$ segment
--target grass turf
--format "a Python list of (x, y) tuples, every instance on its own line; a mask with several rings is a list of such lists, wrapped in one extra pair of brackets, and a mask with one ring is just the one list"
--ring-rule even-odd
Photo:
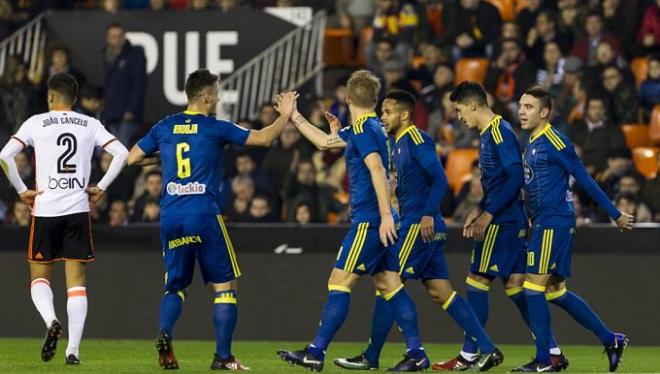
[[(90, 373), (153, 373), (162, 372), (157, 365), (155, 349), (153, 341), (137, 340), (83, 340), (81, 356), (82, 365), (78, 367), (65, 367), (64, 360), (65, 338), (59, 342), (57, 355), (51, 362), (45, 363), (40, 360), (41, 339), (18, 339), (2, 338), (0, 342), (0, 373), (36, 373), (40, 372), (61, 373), (85, 372)], [(235, 342), (234, 347), (234, 354), (255, 373), (306, 373), (304, 369), (290, 366), (275, 355), (275, 351), (282, 348), (291, 349), (299, 349), (304, 343), (282, 342)], [(200, 372), (208, 372), (214, 349), (214, 341), (175, 341), (175, 349), (182, 371), (187, 373)], [(569, 372), (607, 372), (607, 362), (600, 346), (564, 346), (564, 351), (570, 361)], [(656, 347), (633, 347), (626, 350), (624, 361), (618, 372), (642, 373), (660, 372), (660, 349)], [(533, 346), (501, 345), (500, 349), (505, 353), (505, 363), (499, 367), (495, 368), (490, 372), (505, 372), (514, 367), (528, 362), (533, 354)], [(337, 357), (353, 356), (361, 351), (363, 344), (351, 343), (333, 343), (330, 348), (324, 373), (349, 373), (334, 366), (331, 360)], [(400, 343), (390, 343), (385, 346), (380, 362), (382, 371), (399, 361), (404, 346)], [(449, 358), (457, 353), (458, 345), (436, 344), (426, 344), (426, 349), (432, 361)]]

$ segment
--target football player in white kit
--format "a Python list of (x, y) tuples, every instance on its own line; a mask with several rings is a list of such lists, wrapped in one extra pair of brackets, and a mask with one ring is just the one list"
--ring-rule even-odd
[[(68, 300), (67, 307), (69, 340), (66, 352), (66, 364), (79, 365), (79, 348), (87, 312), (85, 264), (94, 260), (89, 203), (97, 201), (120, 172), (127, 160), (128, 151), (97, 119), (71, 111), (76, 100), (78, 87), (74, 78), (67, 74), (56, 74), (48, 80), (48, 112), (32, 116), (25, 122), (0, 152), (0, 164), (8, 178), (24, 202), (32, 206), (32, 210), (27, 259), (29, 263), (31, 279), (31, 297), (35, 306), (47, 325), (47, 331), (41, 354), (42, 360), (49, 361), (54, 357), (58, 338), (62, 335), (62, 326), (55, 314), (51, 287), (52, 263), (64, 260)], [(35, 190), (28, 189), (19, 175), (14, 157), (30, 145), (34, 150), (36, 171), (35, 178)], [(109, 169), (96, 186), (90, 187), (90, 176), (92, 156), (97, 145), (113, 156)]]

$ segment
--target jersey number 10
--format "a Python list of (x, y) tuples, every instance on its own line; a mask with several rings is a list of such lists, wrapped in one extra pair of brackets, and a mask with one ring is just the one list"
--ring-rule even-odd
[(191, 173), (191, 167), (190, 158), (184, 158), (184, 153), (190, 152), (190, 147), (188, 143), (183, 142), (176, 144), (177, 173), (177, 177), (182, 179), (190, 177)]

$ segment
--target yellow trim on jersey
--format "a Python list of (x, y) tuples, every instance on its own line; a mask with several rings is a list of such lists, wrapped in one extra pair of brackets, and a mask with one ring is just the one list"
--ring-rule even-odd
[(394, 290), (390, 292), (383, 295), (384, 300), (388, 301), (392, 299), (399, 291), (403, 289), (404, 285), (402, 284)]
[(554, 231), (553, 229), (545, 229), (543, 232), (541, 252), (541, 257), (539, 261), (539, 274), (547, 274), (552, 250), (553, 237)]
[(496, 116), (492, 118), (484, 128), (480, 131), (480, 135), (481, 135), (487, 131), (491, 126), (497, 122), (499, 124), (500, 121), (502, 117), (500, 115), (496, 115)]
[(506, 295), (510, 297), (515, 295), (518, 294), (523, 291), (523, 287), (512, 287), (514, 288), (509, 288), (505, 290)]
[(355, 122), (353, 126), (353, 130), (354, 134), (360, 134), (364, 132), (363, 126), (367, 119), (369, 118), (376, 117), (376, 113), (375, 112), (371, 112), (364, 115), (358, 118)]
[(551, 301), (558, 298), (562, 297), (567, 291), (567, 289), (565, 287), (557, 291), (551, 292), (546, 293), (545, 298), (546, 296), (546, 300)]
[(467, 277), (466, 280), (466, 284), (472, 287), (483, 291), (488, 292), (490, 288), (489, 286), (479, 282), (469, 277)]
[(479, 272), (483, 273), (487, 273), (493, 249), (499, 229), (499, 225), (493, 224), (489, 225), (482, 249)]
[(447, 310), (454, 300), (457, 294), (457, 293), (455, 290), (448, 299), (442, 304), (442, 308), (443, 310)]
[(548, 131), (545, 134), (546, 136), (557, 150), (561, 150), (567, 147), (566, 146), (565, 144), (552, 128), (550, 127)]
[(217, 219), (221, 229), (226, 244), (232, 267), (233, 272), (235, 277), (241, 276), (241, 272), (237, 262), (236, 255), (234, 250), (233, 245), (229, 237), (228, 232), (225, 226), (221, 215), (217, 215)]
[(375, 293), (375, 295), (378, 297), (383, 295), (379, 292), (381, 291), (376, 290)]
[(397, 142), (405, 135), (409, 133), (415, 145), (423, 144), (424, 140), (419, 131), (417, 127), (413, 124), (412, 124), (408, 127), (400, 134), (395, 138), (395, 142)]
[(402, 274), (406, 263), (419, 233), (420, 225), (418, 224), (411, 225), (409, 230), (404, 241), (404, 243), (399, 254), (399, 268), (400, 266), (399, 274)]
[(182, 291), (178, 291), (176, 294), (180, 297), (182, 301), (185, 301), (185, 293)]
[(551, 126), (550, 123), (546, 123), (545, 127), (541, 130), (541, 132), (534, 136), (531, 136), (529, 142), (530, 143), (531, 143), (540, 137), (544, 134), (549, 130)]
[(336, 291), (348, 293), (351, 293), (351, 289), (347, 287), (339, 285), (328, 285), (328, 291)]
[(358, 229), (348, 254), (346, 262), (343, 270), (349, 272), (353, 272), (365, 241), (369, 224), (365, 222), (358, 225)]
[(523, 285), (523, 288), (539, 292), (541, 292), (545, 293), (546, 289), (546, 287), (532, 283), (528, 281), (525, 281)]
[(195, 111), (191, 111), (185, 110), (187, 111), (183, 111), (183, 114), (190, 115), (200, 115), (203, 113)]
[(214, 301), (215, 304), (237, 304), (237, 299), (233, 296), (227, 295), (223, 295), (215, 298)]

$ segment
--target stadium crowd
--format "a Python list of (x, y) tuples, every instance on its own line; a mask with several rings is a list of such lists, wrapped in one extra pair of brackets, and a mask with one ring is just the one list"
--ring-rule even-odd
[[(0, 0), (0, 36), (5, 36), (44, 8), (101, 9), (110, 12), (125, 9), (215, 10), (226, 13), (242, 7), (287, 6), (309, 6), (330, 11), (329, 28), (349, 31), (353, 59), (382, 78), (383, 92), (396, 87), (414, 93), (418, 100), (415, 123), (435, 138), (444, 163), (448, 163), (457, 150), (475, 150), (479, 145), (479, 134), (459, 123), (449, 96), (468, 59), (482, 70), (481, 78), (494, 111), (516, 126), (517, 122), (517, 101), (524, 89), (537, 84), (548, 88), (554, 96), (553, 125), (572, 139), (589, 170), (620, 209), (636, 216), (637, 222), (660, 222), (660, 173), (642, 174), (635, 164), (623, 125), (651, 123), (654, 108), (660, 103), (660, 0), (519, 0), (511, 15), (506, 6), (514, 0), (328, 0), (324, 1), (268, 0), (112, 0), (26, 1)], [(229, 222), (348, 222), (347, 178), (341, 150), (317, 151), (290, 123), (274, 146), (268, 149), (228, 147), (224, 161), (226, 177), (221, 194), (225, 202), (224, 213)], [(26, 66), (17, 59), (8, 58), (0, 83), (0, 140), (4, 143), (30, 115), (46, 110), (45, 82), (52, 73), (69, 72), (81, 83), (78, 111), (98, 118), (128, 147), (153, 123), (143, 117), (145, 88), (147, 83), (144, 51), (126, 41), (122, 25), (113, 23), (107, 30), (105, 51), (99, 58), (105, 69), (104, 87), (90, 86), (64, 44), (49, 46), (44, 73), (29, 77)], [(158, 221), (162, 179), (158, 168), (127, 168), (109, 189), (104, 199), (92, 206), (92, 220), (114, 226)], [(459, 161), (471, 165), (470, 173), (449, 187), (442, 204), (442, 212), (451, 221), (461, 223), (482, 197), (479, 164), (470, 156)], [(323, 114), (327, 109), (348, 125), (349, 116), (345, 98), (345, 84), (350, 68), (344, 63), (328, 68), (348, 74), (326, 90), (333, 93), (327, 97), (305, 98), (305, 114), (315, 126), (328, 129)], [(0, 222), (28, 226), (31, 209), (21, 202), (5, 178), (0, 178)], [(579, 225), (607, 221), (607, 216), (576, 188), (575, 206)], [(272, 104), (264, 104), (256, 117), (237, 121), (246, 128), (260, 128), (278, 116)], [(33, 182), (32, 155), (24, 152), (15, 159), (24, 180)], [(109, 166), (110, 155), (99, 153), (91, 181), (96, 181)], [(648, 71), (641, 77), (632, 62), (644, 60)], [(520, 132), (521, 145), (527, 141), (527, 134)]]

